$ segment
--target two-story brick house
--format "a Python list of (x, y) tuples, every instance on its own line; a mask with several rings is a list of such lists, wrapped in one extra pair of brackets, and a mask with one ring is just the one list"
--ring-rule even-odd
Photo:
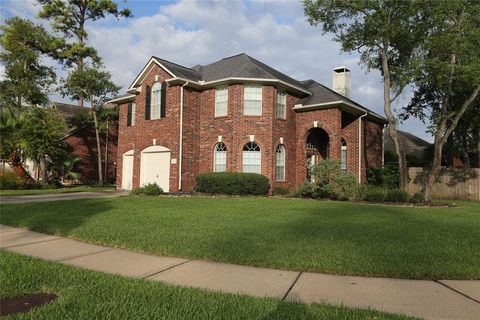
[(155, 57), (151, 58), (124, 95), (109, 101), (120, 106), (117, 169), (117, 184), (119, 188), (128, 189), (155, 181), (166, 191), (193, 190), (195, 183), (195, 176), (200, 173), (219, 171), (260, 173), (268, 177), (273, 188), (296, 188), (308, 177), (309, 167), (320, 159), (327, 157), (340, 160), (344, 171), (354, 173), (360, 181), (364, 181), (366, 168), (382, 165), (383, 127), (386, 123), (386, 119), (349, 99), (350, 89), (350, 71), (344, 67), (334, 69), (334, 91), (312, 80), (298, 81), (245, 54), (240, 54), (206, 65), (189, 68)]

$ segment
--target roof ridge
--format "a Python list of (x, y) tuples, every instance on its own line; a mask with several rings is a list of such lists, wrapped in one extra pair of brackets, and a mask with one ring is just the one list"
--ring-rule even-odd
[[(274, 78), (279, 78), (270, 72), (272, 71), (268, 70), (269, 69), (273, 70), (278, 73), (294, 81), (298, 84), (303, 86), (303, 85), (299, 80), (295, 79), (288, 75), (264, 63), (246, 54), (244, 55), (253, 63), (269, 74), (271, 76)], [(268, 68), (267, 70), (263, 67), (267, 67)]]
[(246, 53), (242, 52), (243, 53), (236, 54), (231, 56), (225, 57), (220, 60), (217, 61), (217, 62), (222, 60), (226, 60), (231, 58), (243, 55), (249, 57)]
[(171, 64), (182, 68), (187, 69), (194, 72), (198, 72), (197, 71), (189, 67), (184, 66), (177, 63), (172, 62), (168, 60), (155, 56), (153, 56), (154, 58)]

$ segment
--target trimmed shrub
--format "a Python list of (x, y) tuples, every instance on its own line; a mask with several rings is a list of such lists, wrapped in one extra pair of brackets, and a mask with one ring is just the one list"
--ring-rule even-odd
[(397, 202), (407, 202), (408, 198), (408, 193), (405, 191), (401, 189), (392, 189), (387, 191), (386, 201)]
[(20, 182), (17, 177), (15, 173), (10, 171), (6, 171), (3, 175), (0, 175), (0, 189), (3, 190), (15, 190), (19, 188), (20, 186)]
[(409, 201), (414, 204), (423, 204), (425, 202), (423, 194), (418, 192), (419, 193), (415, 193), (414, 195), (410, 197)]
[(313, 169), (314, 182), (312, 183), (313, 189), (312, 196), (316, 198), (328, 197), (332, 199), (341, 200), (349, 199), (355, 196), (357, 189), (357, 182), (355, 176), (351, 173), (342, 173), (341, 170), (339, 161), (330, 159), (324, 159), (317, 164)]
[(351, 199), (355, 197), (358, 185), (356, 177), (351, 173), (347, 173), (345, 174), (341, 174), (335, 177), (327, 187), (329, 197), (333, 199), (342, 200), (346, 200)]
[(364, 191), (363, 199), (366, 201), (373, 202), (381, 202), (385, 201), (386, 196), (385, 194), (385, 190), (381, 188), (377, 188), (367, 187)]
[(147, 184), (142, 187), (136, 188), (131, 191), (131, 194), (138, 195), (152, 195), (150, 196), (159, 195), (163, 193), (164, 193), (163, 189), (159, 187), (157, 183), (151, 183)]
[(289, 194), (289, 190), (285, 188), (275, 188), (272, 192), (273, 195), (287, 195)]
[(315, 190), (315, 186), (309, 181), (305, 180), (302, 184), (295, 192), (295, 196), (302, 197), (308, 197), (306, 198), (314, 197)]
[(367, 180), (370, 185), (381, 186), (387, 188), (399, 188), (399, 172), (396, 166), (385, 165), (384, 167), (371, 168), (367, 169)]
[(195, 191), (199, 192), (215, 194), (244, 195), (266, 195), (270, 188), (269, 182), (268, 178), (260, 174), (252, 173), (215, 172), (213, 173), (198, 174), (195, 179), (196, 181)]

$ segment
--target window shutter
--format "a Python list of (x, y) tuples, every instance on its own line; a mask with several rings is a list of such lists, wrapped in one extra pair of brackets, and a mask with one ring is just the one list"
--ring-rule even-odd
[(160, 117), (165, 117), (166, 113), (166, 83), (164, 82), (161, 87), (161, 104)]
[(127, 114), (127, 126), (131, 126), (132, 124), (132, 103), (128, 103)]
[(147, 85), (146, 88), (145, 106), (145, 118), (146, 120), (150, 120), (150, 116), (151, 100), (151, 91), (150, 86)]

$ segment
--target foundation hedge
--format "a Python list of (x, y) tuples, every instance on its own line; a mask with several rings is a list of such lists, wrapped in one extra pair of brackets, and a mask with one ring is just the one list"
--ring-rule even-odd
[(223, 172), (219, 173), (210, 173), (200, 174), (195, 177), (196, 183), (195, 191), (204, 193), (217, 194), (240, 195), (265, 195), (269, 192), (270, 186), (268, 178), (262, 175), (253, 173), (240, 173)]

